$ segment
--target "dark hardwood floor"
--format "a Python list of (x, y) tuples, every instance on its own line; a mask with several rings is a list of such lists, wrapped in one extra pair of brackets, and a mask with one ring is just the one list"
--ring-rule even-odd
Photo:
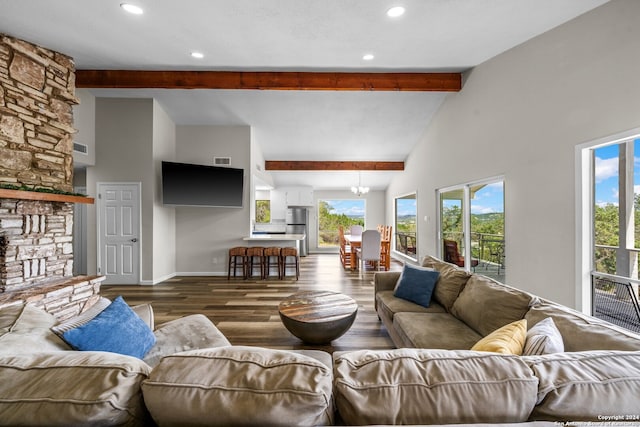
[[(360, 349), (386, 349), (394, 347), (385, 328), (379, 320), (373, 306), (373, 270), (369, 269), (362, 273), (343, 270), (337, 254), (312, 254), (301, 258), (300, 269), (300, 278), (296, 281), (291, 271), (283, 281), (274, 276), (266, 280), (233, 278), (214, 276), (190, 277), (176, 277), (154, 286), (126, 285), (103, 285), (101, 294), (111, 299), (121, 294), (130, 305), (151, 303), (155, 313), (156, 325), (186, 315), (200, 313), (212, 320), (233, 345), (259, 346), (277, 349), (317, 349), (329, 352)], [(278, 304), (286, 297), (301, 290), (329, 290), (341, 292), (354, 298), (359, 306), (356, 320), (348, 332), (328, 345), (307, 345), (294, 336), (283, 326), (278, 313)], [(392, 260), (391, 270), (401, 270), (402, 265)]]

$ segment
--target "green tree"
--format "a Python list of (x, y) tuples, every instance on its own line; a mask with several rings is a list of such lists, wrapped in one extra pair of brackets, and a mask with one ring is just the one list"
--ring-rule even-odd
[[(599, 245), (617, 247), (619, 244), (619, 211), (618, 206), (609, 203), (605, 205), (596, 205), (594, 211), (594, 244)], [(614, 249), (602, 248), (595, 248), (594, 254), (595, 270), (610, 274), (616, 274), (616, 252)], [(636, 213), (638, 204), (636, 197)]]
[(270, 200), (256, 200), (256, 215), (255, 213), (257, 223), (267, 223), (271, 221), (270, 216)]
[(329, 202), (323, 200), (319, 202), (318, 210), (319, 234), (319, 246), (338, 245), (338, 229), (340, 225), (347, 231), (351, 225), (360, 225), (364, 226), (364, 218), (353, 218), (343, 214), (337, 214)]

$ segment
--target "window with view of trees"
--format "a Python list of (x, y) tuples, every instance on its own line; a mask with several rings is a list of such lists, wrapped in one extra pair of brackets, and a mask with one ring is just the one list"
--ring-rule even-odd
[(640, 175), (639, 161), (635, 153), (640, 153), (640, 139), (631, 139), (616, 144), (600, 147), (593, 150), (593, 162), (594, 202), (593, 206), (594, 256), (594, 269), (599, 272), (638, 279), (638, 252), (640, 252)]
[(339, 240), (338, 227), (342, 225), (347, 234), (351, 225), (360, 225), (364, 226), (365, 214), (365, 200), (359, 199), (347, 199), (343, 200), (318, 200), (318, 247), (335, 247), (339, 246)]
[(257, 223), (268, 223), (271, 221), (270, 214), (271, 214), (270, 209), (270, 200), (255, 200), (255, 217)]
[(399, 252), (415, 260), (417, 259), (417, 196), (415, 192), (407, 195), (395, 198), (395, 251)]

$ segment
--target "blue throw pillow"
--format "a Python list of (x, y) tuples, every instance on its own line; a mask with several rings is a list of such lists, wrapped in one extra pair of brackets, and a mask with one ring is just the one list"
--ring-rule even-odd
[(439, 272), (427, 268), (414, 266), (406, 263), (394, 291), (394, 296), (410, 301), (425, 307), (429, 307), (433, 291), (439, 276)]
[(118, 296), (111, 304), (89, 322), (76, 328), (64, 332), (62, 336), (64, 340), (76, 350), (89, 351), (103, 351), (117, 353), (136, 357), (142, 359), (155, 343), (156, 339), (154, 334), (144, 321), (126, 304), (122, 297)]

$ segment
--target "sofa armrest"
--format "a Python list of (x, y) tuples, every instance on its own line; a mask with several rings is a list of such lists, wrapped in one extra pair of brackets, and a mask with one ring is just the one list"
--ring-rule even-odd
[(400, 276), (401, 272), (395, 271), (390, 271), (386, 272), (376, 272), (374, 276), (374, 289), (375, 293), (386, 290), (393, 290), (395, 287), (397, 281)]

